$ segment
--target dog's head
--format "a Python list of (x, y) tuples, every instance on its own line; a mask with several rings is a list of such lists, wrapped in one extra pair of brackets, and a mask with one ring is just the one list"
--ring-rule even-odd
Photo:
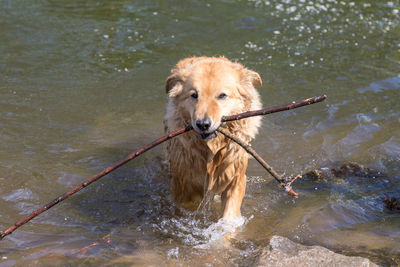
[(251, 102), (253, 97), (259, 97), (253, 86), (260, 86), (262, 82), (260, 76), (255, 72), (244, 68), (241, 64), (231, 62), (225, 58), (203, 58), (190, 58), (180, 61), (172, 71), (172, 75), (166, 80), (166, 91), (169, 97), (173, 100), (177, 111), (184, 119), (188, 121), (199, 134), (201, 139), (206, 140), (211, 140), (216, 136), (215, 132), (221, 124), (222, 117), (226, 115), (230, 115), (246, 111), (251, 108)]

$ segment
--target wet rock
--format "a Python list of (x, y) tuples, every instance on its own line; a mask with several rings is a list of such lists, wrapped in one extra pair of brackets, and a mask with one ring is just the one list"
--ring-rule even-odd
[(345, 177), (352, 176), (361, 177), (372, 178), (376, 177), (381, 176), (381, 173), (377, 171), (359, 164), (355, 163), (345, 163), (347, 164), (343, 164), (340, 168), (336, 168), (331, 169), (332, 174), (337, 177)]
[(400, 197), (391, 197), (393, 198), (384, 199), (383, 201), (388, 209), (392, 210), (393, 212), (393, 210), (400, 211)]
[(330, 171), (330, 169), (326, 168), (321, 168), (323, 169), (319, 169), (310, 171), (303, 175), (303, 177), (306, 177), (313, 180), (325, 180), (331, 177), (332, 177), (332, 175)]
[[(313, 170), (305, 173), (302, 177), (319, 182), (338, 183), (342, 182), (347, 179), (352, 178), (370, 179), (377, 178), (388, 178), (385, 174), (379, 171), (363, 166), (363, 165), (351, 162), (348, 162), (337, 167), (323, 168)], [(400, 211), (400, 197), (396, 196), (395, 197), (386, 195), (380, 198), (380, 199), (385, 205), (387, 209), (397, 212)]]
[(306, 246), (293, 242), (287, 238), (279, 236), (273, 236), (270, 241), (269, 245), (267, 247), (263, 248), (258, 259), (256, 266), (283, 266), (287, 267), (294, 266), (365, 266), (378, 266), (368, 259), (360, 257), (350, 257), (335, 253), (323, 247), (317, 246)]
[(325, 180), (340, 179), (344, 179), (348, 177), (355, 177), (374, 178), (383, 176), (383, 174), (378, 171), (364, 166), (356, 163), (349, 162), (341, 165), (342, 166), (331, 168), (323, 168), (310, 171), (302, 176), (315, 180)]

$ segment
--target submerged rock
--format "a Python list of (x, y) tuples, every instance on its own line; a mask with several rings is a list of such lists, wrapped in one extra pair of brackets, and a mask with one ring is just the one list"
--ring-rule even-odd
[(335, 253), (323, 247), (317, 246), (307, 246), (296, 243), (284, 237), (278, 236), (273, 236), (270, 241), (269, 245), (267, 247), (263, 248), (258, 259), (256, 266), (286, 266), (284, 267), (293, 266), (360, 266), (378, 266), (368, 259), (360, 257), (351, 257)]
[(344, 179), (348, 177), (355, 177), (372, 178), (381, 177), (384, 175), (378, 171), (364, 166), (356, 163), (349, 162), (341, 165), (341, 166), (333, 168), (323, 168), (310, 171), (302, 176), (315, 180), (321, 180)]
[(400, 211), (400, 197), (391, 197), (393, 198), (388, 198), (383, 200), (383, 201), (388, 209), (393, 210), (391, 211), (395, 210)]
[[(350, 178), (370, 179), (379, 178), (388, 178), (385, 174), (379, 171), (364, 166), (356, 163), (348, 162), (337, 167), (325, 168), (316, 169), (305, 173), (302, 177), (304, 177), (318, 182), (339, 183)], [(398, 195), (386, 194), (380, 198), (387, 209), (396, 212), (400, 211), (400, 198)]]

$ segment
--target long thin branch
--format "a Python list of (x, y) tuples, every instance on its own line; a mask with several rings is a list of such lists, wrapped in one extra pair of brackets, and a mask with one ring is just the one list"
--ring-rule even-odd
[(223, 135), (237, 143), (239, 145), (255, 158), (275, 179), (280, 185), (281, 187), (285, 188), (289, 195), (294, 196), (292, 197), (296, 197), (299, 195), (291, 189), (291, 184), (294, 180), (294, 179), (288, 183), (285, 183), (284, 179), (266, 162), (265, 162), (259, 154), (248, 144), (242, 140), (235, 136), (225, 129), (221, 128), (220, 127), (217, 131), (223, 134)]
[[(82, 189), (106, 175), (112, 171), (120, 167), (135, 158), (154, 147), (170, 139), (193, 129), (194, 128), (190, 125), (169, 133), (149, 144), (132, 153), (122, 160), (116, 163), (93, 176), (82, 183), (76, 186), (67, 192), (66, 192), (47, 204), (36, 210), (29, 215), (15, 223), (15, 224), (4, 231), (5, 232), (0, 231), (0, 240), (15, 231), (16, 229), (25, 224), (34, 218)], [(298, 102), (293, 102), (286, 105), (276, 106), (255, 111), (250, 111), (235, 115), (222, 117), (222, 121), (225, 122), (247, 118), (253, 116), (264, 115), (296, 108), (320, 102), (326, 99), (327, 95), (323, 95), (305, 99)]]
[(316, 103), (324, 101), (327, 97), (326, 95), (320, 95), (322, 96), (317, 96), (305, 99), (302, 100), (297, 102), (293, 101), (294, 102), (284, 105), (274, 106), (269, 108), (265, 108), (260, 110), (250, 111), (245, 112), (240, 114), (228, 116), (224, 116), (222, 119), (223, 122), (227, 121), (231, 121), (238, 120), (254, 116), (263, 115), (289, 110), (297, 108)]

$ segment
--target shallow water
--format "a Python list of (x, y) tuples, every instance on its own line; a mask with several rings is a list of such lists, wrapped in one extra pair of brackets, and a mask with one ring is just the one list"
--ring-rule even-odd
[(252, 146), (280, 173), (288, 176), (323, 167), (332, 168), (350, 160), (382, 172), (382, 176), (315, 181), (306, 177), (293, 184), (300, 197), (295, 200), (288, 198), (254, 160), (249, 163), (247, 193), (242, 209), (243, 217), (239, 229), (228, 245), (221, 236), (229, 230), (218, 223), (219, 202), (212, 203), (198, 215), (175, 207), (170, 198), (162, 148), (156, 148), (38, 217), (0, 242), (0, 266), (51, 265), (133, 265), (165, 264), (174, 265), (252, 265), (255, 260), (255, 251), (274, 234), (286, 236), (301, 243), (322, 245), (344, 254), (365, 256), (380, 264), (389, 265), (400, 261), (400, 214), (385, 207), (383, 197), (400, 197), (400, 75), (400, 1), (273, 0), (267, 1), (44, 1), (0, 0), (0, 228), (5, 229), (19, 219), (107, 166), (162, 135), (162, 120), (165, 102), (164, 83), (171, 67), (181, 58), (196, 55), (224, 55), (259, 72), (263, 79), (263, 85), (259, 89), (265, 107), (326, 93), (329, 97), (325, 102), (300, 109), (270, 115), (264, 119), (262, 130)]

